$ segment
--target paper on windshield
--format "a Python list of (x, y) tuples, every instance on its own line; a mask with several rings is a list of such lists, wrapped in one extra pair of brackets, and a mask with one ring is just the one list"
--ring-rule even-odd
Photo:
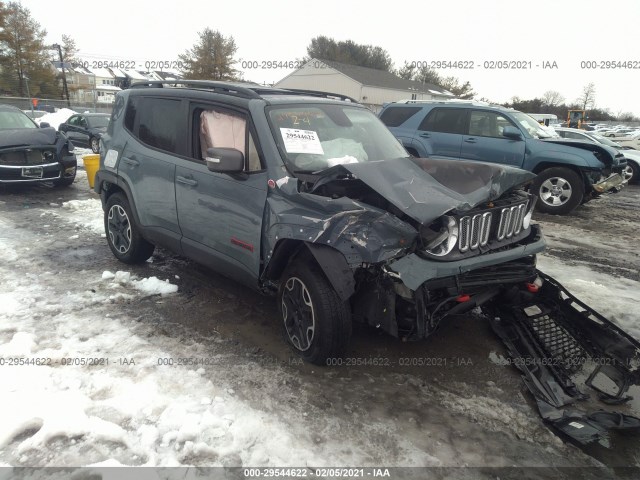
[(322, 146), (318, 137), (317, 132), (313, 131), (287, 128), (280, 128), (281, 133), (284, 143), (285, 149), (287, 153), (303, 153), (324, 155), (324, 152)]

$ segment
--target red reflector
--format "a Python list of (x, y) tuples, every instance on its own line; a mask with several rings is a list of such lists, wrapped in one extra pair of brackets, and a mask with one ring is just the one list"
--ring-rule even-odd
[(536, 284), (531, 283), (527, 283), (526, 285), (529, 292), (534, 293), (538, 292), (539, 288)]
[(465, 294), (461, 295), (459, 295), (456, 299), (457, 302), (462, 303), (469, 301), (471, 298), (469, 295)]

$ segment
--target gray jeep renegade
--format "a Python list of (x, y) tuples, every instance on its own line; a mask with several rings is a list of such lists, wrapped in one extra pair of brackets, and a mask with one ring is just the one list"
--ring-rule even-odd
[(444, 316), (467, 311), (495, 296), (502, 286), (527, 283), (536, 279), (535, 254), (546, 246), (539, 228), (530, 221), (536, 198), (520, 188), (535, 176), (521, 169), (484, 163), (412, 158), (372, 112), (347, 97), (310, 91), (286, 90), (239, 84), (188, 81), (175, 88), (163, 81), (139, 85), (118, 93), (107, 132), (102, 138), (100, 167), (94, 188), (102, 197), (108, 245), (116, 257), (127, 264), (147, 260), (158, 245), (191, 258), (228, 277), (262, 291), (276, 293), (286, 339), (305, 360), (320, 364), (345, 352), (353, 321), (367, 323), (408, 341), (430, 336)]

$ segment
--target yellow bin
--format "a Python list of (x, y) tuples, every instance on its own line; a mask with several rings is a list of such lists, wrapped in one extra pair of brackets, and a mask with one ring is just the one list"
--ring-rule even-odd
[(95, 175), (99, 168), (100, 160), (100, 154), (89, 154), (82, 157), (88, 181), (90, 188), (94, 188)]

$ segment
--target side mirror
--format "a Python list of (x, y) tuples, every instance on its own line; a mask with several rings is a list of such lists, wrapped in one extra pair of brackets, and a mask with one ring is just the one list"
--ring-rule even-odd
[(48, 128), (52, 126), (47, 122), (41, 122), (40, 124), (40, 128)]
[(507, 138), (515, 140), (520, 140), (522, 139), (522, 135), (520, 131), (515, 127), (511, 126), (505, 126), (503, 129), (502, 135)]
[(213, 172), (226, 173), (240, 173), (244, 171), (244, 154), (235, 148), (209, 148), (207, 151), (206, 163), (209, 170)]

